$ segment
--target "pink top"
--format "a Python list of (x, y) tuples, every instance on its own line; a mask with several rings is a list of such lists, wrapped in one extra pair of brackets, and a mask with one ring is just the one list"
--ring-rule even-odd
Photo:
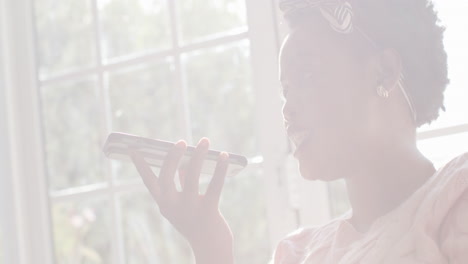
[(445, 263), (468, 264), (468, 152), (451, 161), (441, 169), (403, 203), (387, 214), (377, 219), (366, 233), (359, 233), (346, 220), (349, 216), (350, 212), (322, 226), (316, 227), (301, 228), (290, 234), (279, 243), (274, 254), (273, 264), (325, 264), (329, 263), (338, 264), (384, 264)]

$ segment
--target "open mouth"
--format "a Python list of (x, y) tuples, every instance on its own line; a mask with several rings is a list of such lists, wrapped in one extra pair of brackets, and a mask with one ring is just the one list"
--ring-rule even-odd
[(296, 158), (296, 155), (303, 146), (305, 142), (309, 137), (311, 133), (309, 130), (301, 130), (293, 133), (291, 133), (290, 138), (292, 140), (294, 148), (293, 149), (293, 154)]

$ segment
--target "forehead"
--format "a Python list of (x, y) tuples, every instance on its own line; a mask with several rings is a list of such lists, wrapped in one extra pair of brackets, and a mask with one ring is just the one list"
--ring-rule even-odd
[(280, 75), (287, 74), (291, 71), (294, 71), (303, 67), (317, 66), (324, 63), (325, 59), (330, 60), (336, 53), (336, 46), (337, 42), (333, 35), (325, 30), (319, 30), (316, 28), (306, 28), (302, 27), (293, 30), (288, 34), (283, 42), (279, 55), (280, 65)]

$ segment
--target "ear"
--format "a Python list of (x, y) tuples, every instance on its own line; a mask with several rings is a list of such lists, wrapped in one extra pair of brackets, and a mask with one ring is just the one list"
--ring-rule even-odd
[(400, 54), (394, 48), (390, 48), (384, 50), (380, 53), (378, 66), (380, 73), (379, 77), (380, 81), (379, 85), (383, 85), (386, 90), (390, 92), (396, 88), (402, 72), (402, 64)]

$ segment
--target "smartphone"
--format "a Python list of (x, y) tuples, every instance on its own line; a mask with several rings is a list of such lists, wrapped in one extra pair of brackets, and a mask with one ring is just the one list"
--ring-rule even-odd
[[(116, 160), (127, 161), (131, 161), (130, 155), (132, 151), (136, 151), (141, 154), (147, 163), (151, 166), (161, 168), (165, 158), (170, 149), (172, 149), (175, 144), (176, 143), (162, 140), (140, 137), (140, 136), (117, 132), (112, 132), (108, 137), (103, 147), (103, 151), (108, 158)], [(248, 162), (246, 157), (238, 154), (229, 153), (227, 176), (234, 176), (247, 166)], [(201, 173), (204, 174), (213, 175), (214, 173), (220, 151), (213, 150), (209, 149), (207, 153), (205, 160), (204, 160)], [(187, 167), (195, 150), (195, 146), (187, 146), (187, 149), (179, 164), (179, 168)]]

